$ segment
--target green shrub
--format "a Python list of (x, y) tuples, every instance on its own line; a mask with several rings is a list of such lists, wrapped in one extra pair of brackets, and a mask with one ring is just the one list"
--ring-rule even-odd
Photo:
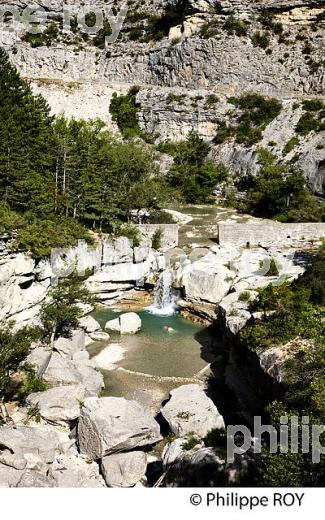
[(218, 22), (214, 20), (209, 21), (203, 24), (200, 30), (200, 35), (203, 39), (207, 39), (214, 38), (219, 35), (220, 31), (220, 26)]
[(311, 131), (316, 131), (316, 133), (319, 129), (319, 120), (314, 117), (309, 111), (301, 116), (295, 128), (296, 132), (304, 136), (308, 135)]
[(269, 270), (268, 268), (267, 276), (279, 276), (279, 271), (276, 263), (274, 258), (271, 258), (270, 263)]
[(299, 143), (299, 139), (295, 136), (294, 136), (287, 142), (283, 149), (283, 154), (286, 155), (290, 153)]
[(248, 32), (248, 22), (237, 19), (232, 15), (230, 15), (227, 19), (224, 25), (224, 29), (229, 33), (227, 34), (236, 34), (236, 36), (246, 36)]
[(245, 302), (249, 303), (251, 300), (251, 295), (249, 291), (244, 291), (241, 293), (240, 294), (238, 298), (238, 301)]
[(252, 42), (254, 47), (261, 47), (262, 49), (266, 49), (269, 47), (270, 43), (269, 37), (268, 37), (267, 33), (263, 33), (259, 31), (257, 31), (251, 36), (251, 40)]
[(169, 93), (166, 99), (166, 103), (169, 104), (174, 103), (174, 102), (178, 104), (183, 102), (186, 98), (187, 96), (184, 94), (178, 95), (173, 93)]
[(138, 228), (136, 226), (128, 224), (124, 224), (119, 227), (116, 231), (116, 235), (118, 236), (122, 236), (126, 237), (130, 240), (132, 241), (132, 246), (137, 248), (140, 244), (140, 232)]
[(25, 376), (21, 385), (18, 391), (18, 399), (21, 404), (25, 404), (27, 397), (32, 393), (37, 392), (41, 392), (47, 390), (48, 386), (35, 372), (34, 368), (28, 365), (24, 367)]
[(33, 218), (22, 227), (18, 229), (18, 235), (11, 247), (15, 251), (29, 251), (36, 260), (49, 256), (53, 248), (66, 248), (77, 245), (78, 240), (85, 239), (88, 243), (92, 244), (92, 238), (87, 229), (75, 219), (62, 217), (54, 217), (44, 220), (40, 220)]
[(35, 34), (28, 32), (22, 37), (22, 41), (24, 41), (30, 44), (32, 48), (43, 46), (43, 45), (50, 46), (56, 41), (59, 35), (59, 30), (56, 24), (53, 22), (41, 33)]
[(140, 108), (136, 101), (136, 96), (139, 91), (139, 87), (132, 87), (127, 94), (118, 96), (116, 93), (113, 93), (109, 109), (111, 115), (114, 122), (116, 122), (124, 138), (129, 138), (142, 135), (142, 133), (137, 117), (137, 113)]
[(152, 237), (152, 247), (153, 249), (158, 250), (161, 248), (162, 242), (163, 232), (162, 228), (158, 228), (154, 233)]
[(39, 338), (39, 332), (33, 328), (24, 327), (17, 331), (13, 331), (12, 322), (3, 326), (0, 330), (0, 398), (10, 398), (19, 391), (20, 383), (12, 383), (12, 375), (20, 369), (22, 369), (27, 356), (31, 352), (31, 343)]
[(208, 95), (205, 101), (205, 105), (210, 107), (216, 104), (220, 101), (219, 97), (214, 94), (209, 94), (211, 95)]
[(187, 434), (187, 439), (182, 445), (182, 450), (187, 451), (189, 451), (202, 442), (194, 432), (192, 434), (191, 432)]
[(278, 116), (282, 108), (281, 102), (273, 98), (266, 98), (258, 94), (248, 93), (238, 98), (234, 97), (227, 100), (242, 111), (235, 117), (235, 123), (228, 126), (224, 121), (220, 121), (217, 133), (214, 139), (214, 144), (220, 144), (230, 137), (235, 137), (236, 142), (250, 146), (260, 141), (262, 137), (262, 132), (271, 121)]
[(317, 112), (325, 108), (325, 106), (324, 102), (320, 99), (311, 99), (309, 100), (305, 100), (302, 102), (302, 106), (305, 111), (312, 112)]

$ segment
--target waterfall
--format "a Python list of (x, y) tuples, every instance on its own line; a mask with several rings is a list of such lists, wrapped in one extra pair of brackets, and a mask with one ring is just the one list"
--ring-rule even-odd
[(155, 295), (155, 299), (154, 304), (147, 308), (152, 314), (163, 315), (167, 316), (174, 314), (176, 306), (175, 304), (176, 296), (173, 289), (172, 285), (173, 281), (173, 273), (171, 269), (166, 269), (160, 275), (156, 285), (154, 293)]

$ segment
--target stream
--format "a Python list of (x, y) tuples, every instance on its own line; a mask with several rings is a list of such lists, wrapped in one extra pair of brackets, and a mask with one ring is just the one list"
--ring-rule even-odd
[[(170, 390), (184, 384), (201, 382), (206, 384), (212, 374), (222, 395), (216, 404), (222, 407), (222, 400), (227, 393), (224, 384), (218, 385), (216, 374), (220, 363), (220, 381), (224, 380), (222, 374), (225, 366), (224, 355), (224, 347), (218, 339), (218, 335), (212, 326), (207, 327), (182, 318), (175, 305), (176, 296), (172, 289), (172, 275), (167, 269), (161, 275), (156, 287), (154, 304), (145, 308), (133, 309), (141, 317), (142, 327), (137, 334), (129, 336), (110, 333), (111, 338), (109, 344), (112, 354), (112, 363), (108, 370), (101, 369), (104, 376), (105, 388), (101, 395), (123, 397), (140, 402), (154, 413), (158, 412), (163, 401), (168, 398)], [(191, 248), (198, 246), (211, 246), (215, 240), (217, 222), (229, 218), (238, 218), (234, 211), (213, 206), (187, 206), (182, 211), (193, 219), (180, 227), (180, 246)], [(104, 329), (106, 322), (127, 311), (121, 307), (96, 309), (92, 315)], [(94, 342), (88, 348), (91, 357), (97, 356), (108, 344), (101, 342)], [(212, 362), (213, 372), (209, 369)]]

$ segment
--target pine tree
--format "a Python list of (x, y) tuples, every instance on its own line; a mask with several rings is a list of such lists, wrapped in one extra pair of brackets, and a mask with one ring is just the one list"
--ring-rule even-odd
[(27, 82), (21, 78), (15, 67), (11, 65), (5, 52), (0, 48), (0, 195), (3, 201), (9, 204), (11, 208), (22, 211), (31, 210), (39, 214), (50, 211), (53, 207), (53, 181), (55, 144), (52, 126), (52, 119), (49, 114), (49, 108), (42, 97), (33, 95), (31, 88)]

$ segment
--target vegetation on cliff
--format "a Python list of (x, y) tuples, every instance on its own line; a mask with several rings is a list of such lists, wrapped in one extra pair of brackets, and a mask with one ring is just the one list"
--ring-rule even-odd
[(241, 210), (258, 217), (269, 218), (283, 222), (301, 222), (305, 221), (314, 222), (325, 220), (325, 207), (324, 202), (318, 200), (308, 189), (304, 178), (301, 172), (295, 168), (293, 164), (289, 163), (278, 163), (276, 157), (267, 150), (259, 147), (258, 162), (261, 168), (255, 176), (245, 177), (239, 180), (238, 185), (239, 189), (246, 191), (246, 196), (244, 201), (240, 202), (238, 206)]
[[(281, 399), (270, 404), (267, 410), (269, 422), (279, 429), (281, 416), (290, 417), (296, 416), (300, 418), (299, 431), (299, 446), (302, 441), (301, 416), (308, 416), (310, 425), (325, 424), (325, 373), (324, 369), (325, 341), (324, 321), (325, 317), (325, 248), (324, 244), (313, 258), (305, 273), (291, 284), (285, 283), (278, 287), (269, 286), (259, 291), (259, 299), (254, 309), (264, 312), (264, 318), (241, 332), (240, 339), (242, 346), (260, 352), (272, 347), (278, 347), (286, 350), (286, 360), (283, 368), (284, 372), (283, 393)], [(319, 464), (311, 461), (311, 452), (305, 453), (271, 454), (266, 449), (260, 461), (259, 472), (260, 482), (265, 485), (278, 486), (299, 486), (322, 485), (325, 474), (325, 464), (322, 458)]]

